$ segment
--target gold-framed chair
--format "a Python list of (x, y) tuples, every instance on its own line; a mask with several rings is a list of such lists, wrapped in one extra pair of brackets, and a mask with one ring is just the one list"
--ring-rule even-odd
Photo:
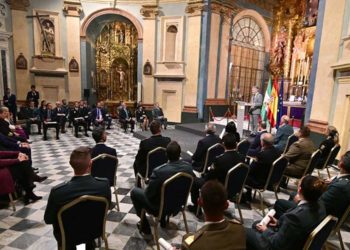
[(238, 163), (240, 164), (237, 164), (229, 170), (226, 176), (225, 183), (225, 188), (227, 191), (229, 200), (234, 199), (237, 206), (237, 208), (239, 212), (241, 223), (244, 224), (244, 222), (241, 210), (239, 206), (243, 191), (247, 177), (249, 173), (249, 167), (248, 165), (243, 163)]
[(144, 177), (141, 173), (137, 173), (137, 178), (136, 183), (142, 182), (141, 183), (141, 187), (144, 188), (148, 182), (151, 175), (154, 169), (166, 163), (167, 163), (168, 159), (166, 153), (166, 148), (160, 147), (158, 147), (148, 152), (146, 160), (146, 168)]
[(279, 186), (284, 174), (284, 172), (287, 166), (288, 162), (288, 161), (283, 155), (274, 161), (271, 167), (267, 178), (265, 183), (262, 185), (258, 187), (254, 187), (247, 185), (245, 185), (246, 187), (251, 189), (255, 191), (254, 198), (257, 191), (258, 192), (260, 201), (260, 206), (264, 217), (266, 215), (265, 214), (263, 194), (266, 190), (272, 189), (273, 190), (275, 194), (276, 200), (278, 199), (278, 194), (277, 194)]
[(298, 141), (299, 138), (294, 134), (293, 134), (288, 137), (286, 145), (284, 149), (283, 154), (286, 154), (288, 151), (290, 147), (294, 142)]
[(224, 153), (225, 150), (224, 149), (223, 145), (219, 143), (217, 143), (208, 148), (205, 159), (204, 164), (202, 169), (194, 170), (200, 174), (201, 175), (205, 174), (208, 170), (208, 169), (213, 163), (217, 156), (218, 156)]
[(342, 147), (338, 144), (336, 144), (331, 150), (324, 165), (320, 168), (318, 168), (318, 174), (321, 179), (321, 175), (320, 172), (321, 171), (325, 169), (327, 170), (328, 177), (331, 178), (331, 176), (329, 170), (329, 166), (332, 166), (333, 162), (335, 161), (336, 157), (338, 154), (341, 148)]
[[(106, 218), (108, 210), (108, 200), (104, 197), (84, 195), (75, 199), (61, 207), (57, 214), (59, 230), (61, 242), (58, 242), (58, 249), (65, 250), (68, 246), (81, 244), (85, 242), (93, 240), (97, 238), (102, 238), (105, 244), (105, 249), (109, 249), (105, 228), (106, 224)], [(91, 211), (95, 211), (92, 217), (91, 215)]]
[(115, 196), (116, 202), (117, 211), (120, 211), (120, 208), (117, 193), (117, 185), (116, 187), (117, 179), (118, 157), (108, 154), (104, 153), (97, 156), (92, 159), (92, 163), (91, 174), (92, 176), (97, 177), (107, 178), (109, 181), (110, 187), (113, 187), (114, 191), (113, 192)]
[(250, 142), (246, 139), (244, 139), (240, 141), (237, 145), (237, 151), (242, 155), (245, 157), (246, 157), (248, 151), (250, 146)]
[(350, 213), (350, 205), (349, 205), (346, 210), (345, 212), (339, 220), (334, 230), (333, 231), (337, 236), (338, 234), (339, 243), (340, 241), (340, 246), (342, 250), (345, 250), (345, 248), (341, 233), (340, 228), (341, 230), (341, 227), (344, 223), (348, 217)]
[[(154, 218), (155, 222), (154, 227), (154, 240), (157, 246), (157, 250), (161, 250), (158, 242), (158, 225), (161, 220), (162, 216), (175, 216), (178, 212), (182, 213), (186, 231), (188, 234), (189, 232), (185, 211), (187, 202), (191, 189), (193, 182), (193, 178), (189, 173), (180, 172), (167, 179), (162, 185), (161, 190), (159, 211), (157, 215), (149, 214)], [(144, 208), (141, 213), (141, 221), (142, 221), (147, 212)]]
[(327, 240), (337, 222), (337, 218), (330, 215), (327, 216), (327, 217), (323, 219), (319, 225), (310, 233), (304, 245), (303, 250), (318, 250), (322, 249), (323, 246)]

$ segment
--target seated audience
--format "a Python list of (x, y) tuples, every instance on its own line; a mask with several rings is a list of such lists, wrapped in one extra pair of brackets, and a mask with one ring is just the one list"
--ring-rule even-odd
[(130, 128), (132, 133), (133, 133), (135, 122), (132, 118), (132, 115), (130, 111), (127, 107), (125, 103), (126, 102), (122, 102), (121, 104), (121, 108), (119, 111), (119, 121), (121, 124), (126, 134), (127, 130), (128, 124), (130, 124)]
[(80, 126), (84, 127), (85, 135), (87, 137), (89, 136), (87, 132), (88, 130), (88, 125), (84, 117), (84, 112), (83, 108), (80, 108), (78, 102), (75, 102), (75, 105), (73, 109), (71, 109), (69, 116), (72, 121), (73, 125), (74, 125), (75, 137), (78, 137), (79, 128)]
[(283, 115), (281, 118), (281, 120), (279, 128), (277, 130), (275, 137), (275, 148), (276, 148), (281, 152), (283, 152), (287, 144), (288, 138), (290, 136), (295, 133), (294, 132), (293, 127), (289, 125), (289, 119), (290, 119), (287, 115)]
[(227, 133), (229, 134), (224, 135), (223, 140), (223, 145), (225, 149), (224, 153), (216, 158), (213, 164), (213, 168), (210, 168), (208, 172), (204, 176), (199, 178), (195, 178), (192, 188), (191, 193), (191, 200), (194, 205), (189, 205), (188, 207), (189, 211), (196, 213), (197, 209), (197, 202), (199, 195), (199, 191), (204, 183), (210, 180), (217, 180), (224, 185), (225, 183), (226, 176), (229, 170), (237, 164), (242, 162), (246, 159), (236, 150), (236, 140), (233, 134)]
[[(53, 224), (53, 233), (60, 246), (61, 242), (60, 231), (57, 218), (58, 211), (66, 204), (79, 197), (85, 195), (90, 195), (99, 196), (107, 198), (110, 203), (111, 201), (111, 192), (108, 180), (104, 178), (93, 177), (90, 175), (91, 167), (91, 160), (90, 149), (87, 147), (78, 147), (70, 154), (70, 164), (74, 171), (74, 177), (69, 181), (58, 185), (51, 190), (44, 216), (45, 224)], [(86, 249), (94, 249), (94, 242), (86, 242)]]
[(15, 125), (13, 118), (13, 114), (11, 113), (7, 113), (7, 118), (6, 116), (5, 121), (7, 121), (9, 125), (9, 127), (12, 133), (25, 140), (29, 139), (29, 137), (22, 126), (20, 125)]
[(137, 108), (136, 112), (135, 113), (136, 118), (137, 122), (141, 124), (142, 130), (148, 130), (149, 120), (147, 116), (143, 106), (139, 105)]
[(57, 101), (56, 103), (56, 107), (53, 110), (57, 118), (57, 121), (59, 125), (60, 130), (61, 128), (61, 133), (65, 133), (66, 115), (66, 111), (62, 106), (61, 102)]
[[(267, 177), (268, 179), (269, 172), (271, 168), (274, 161), (280, 156), (280, 152), (273, 146), (274, 141), (274, 137), (269, 133), (264, 133), (261, 137), (261, 152), (257, 153), (256, 157), (250, 166), (250, 170), (245, 184), (253, 188), (257, 188), (263, 186), (266, 182)], [(251, 189), (247, 187), (247, 192), (244, 197), (247, 201), (251, 201), (252, 198), (251, 193)]]
[(31, 154), (31, 150), (30, 145), (26, 142), (21, 142), (11, 137), (6, 136), (0, 133), (0, 150), (5, 151), (19, 151), (29, 156), (30, 158)]
[(319, 147), (319, 148), (321, 152), (321, 157), (317, 165), (318, 168), (320, 168), (325, 165), (325, 164), (330, 153), (332, 148), (339, 142), (339, 135), (337, 129), (333, 126), (328, 126), (326, 133), (327, 138), (323, 141), (321, 143)]
[(42, 134), (41, 133), (42, 122), (40, 117), (40, 113), (39, 109), (35, 107), (35, 105), (34, 101), (32, 101), (29, 103), (29, 107), (26, 108), (25, 111), (26, 127), (26, 132), (29, 136), (31, 133), (31, 126), (32, 124), (36, 124), (38, 127), (38, 134)]
[[(326, 212), (340, 219), (350, 204), (350, 151), (347, 151), (341, 158), (337, 166), (340, 168), (340, 173), (332, 179), (326, 180), (328, 187), (326, 191), (321, 195), (320, 200), (325, 206)], [(289, 200), (283, 200), (281, 199), (276, 201), (274, 208), (276, 211), (276, 218), (278, 218), (288, 210), (297, 206), (300, 201), (300, 197), (297, 195), (292, 195)]]
[(107, 123), (107, 128), (105, 129), (109, 129), (111, 128), (112, 120), (111, 114), (109, 113), (108, 108), (102, 100), (100, 103), (101, 104), (101, 108), (104, 118), (105, 123)]
[(253, 224), (253, 228), (246, 229), (247, 241), (247, 249), (258, 250), (268, 249), (275, 250), (287, 250), (302, 249), (309, 235), (312, 231), (326, 216), (326, 212), (323, 204), (317, 202), (325, 189), (325, 183), (321, 180), (314, 176), (306, 176), (302, 178), (298, 187), (298, 194), (301, 200), (297, 207), (288, 211), (277, 220), (275, 217), (270, 217), (271, 220), (267, 226), (256, 224), (258, 223)]
[[(315, 147), (310, 137), (310, 129), (306, 126), (299, 130), (299, 131), (296, 135), (300, 139), (294, 143), (290, 147), (284, 156), (288, 161), (289, 163), (285, 171), (286, 175), (297, 178), (301, 178), (308, 164)], [(286, 182), (284, 182), (284, 186), (286, 186)]]
[[(138, 216), (144, 221), (140, 221), (137, 225), (139, 229), (140, 233), (147, 234), (151, 233), (150, 225), (146, 217), (142, 218), (141, 217), (141, 212), (143, 208), (155, 215), (157, 215), (159, 210), (160, 202), (161, 188), (164, 181), (176, 174), (180, 172), (184, 172), (190, 174), (194, 176), (191, 166), (187, 162), (179, 160), (180, 158), (181, 150), (180, 146), (177, 142), (173, 141), (167, 145), (166, 151), (169, 162), (155, 169), (154, 170), (150, 178), (149, 184), (146, 189), (143, 189), (136, 187), (131, 191), (131, 198), (135, 209)], [(165, 218), (162, 218), (161, 226), (165, 226)]]
[(27, 140), (26, 136), (23, 137), (21, 136), (16, 132), (12, 130), (10, 125), (11, 125), (8, 120), (9, 115), (10, 117), (9, 109), (6, 107), (0, 107), (0, 133), (6, 136), (10, 137), (14, 139), (22, 142), (26, 142)]
[(56, 129), (56, 139), (59, 140), (59, 123), (57, 119), (57, 115), (52, 108), (52, 104), (51, 103), (47, 103), (47, 106), (43, 114), (43, 124), (44, 140), (47, 140), (47, 132), (48, 128), (52, 128), (51, 127)]
[(221, 139), (215, 134), (216, 130), (216, 126), (213, 124), (209, 123), (206, 128), (206, 136), (198, 142), (196, 150), (192, 157), (192, 165), (194, 169), (195, 170), (200, 171), (203, 169), (207, 152), (210, 147), (217, 143), (221, 143)]
[(167, 129), (167, 118), (165, 118), (162, 108), (160, 108), (159, 103), (155, 103), (152, 112), (153, 119), (158, 121), (160, 122), (163, 127), (164, 125), (164, 129)]
[(152, 134), (153, 135), (149, 138), (145, 139), (140, 142), (139, 149), (135, 158), (134, 164), (133, 165), (135, 176), (136, 177), (138, 172), (139, 173), (143, 176), (145, 176), (146, 172), (146, 166), (147, 156), (149, 152), (158, 147), (161, 147), (166, 148), (169, 143), (172, 140), (168, 137), (163, 137), (161, 134), (161, 124), (157, 121), (152, 121), (150, 125), (150, 130)]
[(47, 177), (41, 177), (34, 173), (31, 164), (29, 157), (27, 155), (17, 151), (0, 151), (0, 168), (8, 167), (13, 179), (22, 187), (25, 193), (24, 197), (24, 204), (26, 205), (30, 203), (30, 202), (34, 202), (42, 198), (41, 196), (36, 196), (33, 192), (34, 186), (35, 188), (34, 182), (41, 182), (47, 179)]
[(258, 132), (254, 138), (253, 142), (251, 143), (247, 153), (248, 156), (255, 157), (261, 150), (261, 136), (266, 133), (267, 133), (266, 124), (265, 122), (261, 122), (259, 125), (258, 130)]
[(228, 123), (227, 124), (225, 128), (225, 132), (229, 134), (233, 134), (235, 137), (237, 143), (240, 142), (240, 135), (237, 131), (236, 125), (235, 122), (232, 121)]
[(91, 118), (91, 107), (89, 106), (87, 101), (83, 100), (82, 99), (79, 103), (79, 108), (82, 110), (82, 114), (86, 123), (87, 123), (87, 127), (90, 132), (91, 130), (91, 121), (92, 123)]
[(43, 116), (46, 110), (46, 106), (47, 104), (45, 100), (42, 100), (39, 108), (40, 120), (43, 121)]
[(195, 233), (186, 234), (183, 238), (182, 243), (182, 249), (197, 250), (209, 250), (218, 249), (225, 250), (246, 249), (246, 240), (244, 228), (240, 223), (234, 220), (233, 221), (227, 220), (224, 216), (224, 211), (228, 208), (227, 193), (223, 185), (216, 181), (208, 181), (203, 186), (201, 190), (201, 195), (198, 200), (198, 204), (203, 208), (205, 217), (205, 225)]
[(103, 114), (102, 109), (101, 102), (98, 102), (96, 108), (92, 110), (91, 115), (91, 119), (94, 125), (95, 126), (97, 127), (101, 125), (104, 126), (104, 119), (105, 121), (104, 112)]
[(107, 139), (107, 135), (104, 129), (102, 128), (95, 128), (92, 133), (92, 136), (96, 143), (95, 147), (92, 149), (91, 153), (91, 157), (93, 158), (101, 154), (108, 154), (117, 157), (117, 153), (115, 149), (107, 146), (106, 147), (105, 143)]

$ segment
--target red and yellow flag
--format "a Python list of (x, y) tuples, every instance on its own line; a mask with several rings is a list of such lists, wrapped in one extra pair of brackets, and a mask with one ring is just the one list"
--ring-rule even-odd
[(277, 122), (278, 104), (279, 93), (278, 88), (278, 83), (277, 78), (275, 78), (270, 96), (270, 102), (268, 108), (268, 119), (271, 126), (271, 127), (275, 127)]

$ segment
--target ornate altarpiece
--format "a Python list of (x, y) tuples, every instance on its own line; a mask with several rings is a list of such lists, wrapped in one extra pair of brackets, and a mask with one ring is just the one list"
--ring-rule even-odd
[(93, 86), (97, 91), (97, 96), (98, 100), (118, 101), (122, 100), (135, 101), (137, 97), (137, 48), (138, 36), (136, 28), (132, 24), (119, 21), (115, 21), (105, 25), (97, 39), (95, 44), (96, 54), (96, 81)]

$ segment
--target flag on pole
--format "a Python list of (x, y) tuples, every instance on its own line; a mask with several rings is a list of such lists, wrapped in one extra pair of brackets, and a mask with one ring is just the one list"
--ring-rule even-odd
[(263, 103), (263, 105), (261, 111), (261, 117), (262, 121), (266, 121), (267, 120), (268, 106), (269, 108), (270, 97), (272, 86), (272, 80), (270, 76), (268, 83), (268, 85), (266, 89), (264, 98)]
[(283, 114), (283, 102), (284, 86), (284, 77), (282, 76), (281, 82), (279, 90), (278, 102), (278, 106), (277, 121), (276, 128), (278, 128), (280, 124), (281, 118)]
[(275, 127), (277, 122), (278, 103), (278, 82), (276, 77), (275, 79), (272, 88), (270, 96), (270, 99), (268, 113), (268, 118), (271, 128)]

